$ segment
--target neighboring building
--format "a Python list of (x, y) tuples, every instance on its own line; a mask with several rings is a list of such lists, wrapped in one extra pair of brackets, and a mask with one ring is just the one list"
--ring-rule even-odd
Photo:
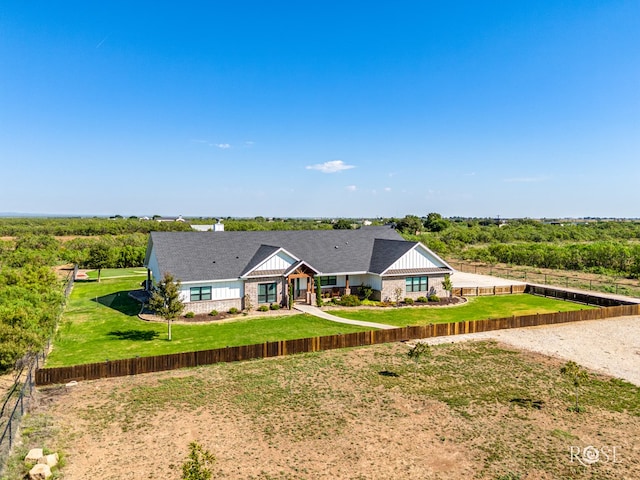
[(224, 231), (224, 225), (221, 221), (220, 219), (216, 224), (210, 225), (194, 224), (190, 224), (190, 226), (193, 230), (198, 231), (204, 232), (209, 231), (214, 231), (219, 232)]
[(181, 215), (177, 217), (160, 217), (154, 218), (158, 222), (185, 222), (185, 218), (184, 220)]
[(421, 243), (406, 241), (392, 228), (386, 227), (365, 227), (355, 230), (174, 232), (151, 232), (145, 260), (151, 281), (158, 282), (167, 271), (182, 282), (181, 296), (189, 312), (207, 313), (214, 309), (222, 311), (234, 307), (244, 310), (246, 294), (254, 307), (264, 304), (277, 303), (285, 306), (288, 301), (289, 284), (293, 286), (294, 301), (315, 302), (315, 278), (320, 277), (323, 295), (333, 296), (357, 293), (360, 286), (367, 285), (374, 289), (373, 299), (394, 301), (397, 287), (402, 290), (401, 297), (415, 298), (432, 294), (443, 295), (442, 282), (445, 275), (453, 273), (453, 269), (443, 260)]

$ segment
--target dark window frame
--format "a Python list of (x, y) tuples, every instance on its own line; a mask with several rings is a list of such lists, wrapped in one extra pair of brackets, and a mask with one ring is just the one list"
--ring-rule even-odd
[(202, 286), (200, 287), (190, 287), (190, 302), (201, 301), (210, 301), (212, 298), (212, 286)]
[[(258, 284), (257, 293), (258, 299), (258, 303), (266, 304), (275, 303), (277, 300), (277, 282), (270, 282), (266, 283), (262, 283)], [(264, 293), (260, 293), (262, 289), (264, 289)]]
[(321, 287), (336, 286), (337, 286), (337, 276), (321, 276), (320, 279), (320, 283)]
[(415, 276), (413, 277), (405, 277), (405, 286), (406, 292), (424, 292), (428, 291), (428, 276)]

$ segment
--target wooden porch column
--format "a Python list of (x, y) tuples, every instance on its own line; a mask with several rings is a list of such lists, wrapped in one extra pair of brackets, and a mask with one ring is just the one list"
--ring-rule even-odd
[(351, 291), (349, 281), (349, 275), (346, 275), (345, 290), (345, 295), (350, 295), (351, 293)]

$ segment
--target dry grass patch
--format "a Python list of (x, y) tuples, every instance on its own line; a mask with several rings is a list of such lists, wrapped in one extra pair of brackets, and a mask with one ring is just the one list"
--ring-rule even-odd
[[(49, 448), (63, 443), (66, 453), (65, 478), (139, 479), (144, 478), (178, 479), (190, 442), (195, 440), (215, 455), (214, 478), (253, 479), (384, 479), (395, 478), (448, 479), (472, 478), (573, 479), (638, 478), (640, 474), (640, 389), (627, 383), (594, 376), (583, 389), (581, 402), (588, 410), (583, 414), (568, 412), (574, 390), (560, 373), (561, 361), (530, 353), (522, 353), (491, 342), (431, 346), (431, 354), (417, 363), (407, 357), (408, 347), (402, 344), (385, 345), (230, 364), (118, 379), (85, 382), (53, 398), (40, 412), (56, 420)], [(618, 464), (600, 462), (588, 467), (570, 461), (570, 446), (618, 446)], [(41, 390), (44, 397), (60, 388)], [(535, 408), (533, 401), (540, 401), (541, 409)]]

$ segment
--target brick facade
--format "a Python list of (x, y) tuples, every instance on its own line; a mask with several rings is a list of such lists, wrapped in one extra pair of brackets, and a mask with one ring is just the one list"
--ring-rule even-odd
[(288, 294), (286, 279), (281, 276), (276, 277), (250, 278), (245, 280), (244, 289), (246, 295), (248, 295), (254, 309), (261, 305), (258, 302), (258, 284), (276, 282), (276, 301), (274, 302), (284, 307)]
[(237, 299), (215, 300), (207, 301), (185, 302), (185, 306), (184, 313), (191, 312), (198, 314), (207, 314), (216, 309), (219, 312), (225, 312), (234, 307), (239, 310), (243, 310), (243, 299)]
[(449, 295), (442, 287), (442, 283), (444, 280), (444, 276), (428, 276), (428, 290), (425, 292), (406, 292), (406, 286), (405, 277), (383, 278), (382, 281), (382, 290), (379, 292), (374, 292), (374, 300), (396, 302), (396, 295), (395, 291), (398, 287), (402, 289), (401, 300), (408, 297), (409, 298), (416, 299), (419, 297), (427, 297), (434, 294), (440, 297), (445, 297)]

